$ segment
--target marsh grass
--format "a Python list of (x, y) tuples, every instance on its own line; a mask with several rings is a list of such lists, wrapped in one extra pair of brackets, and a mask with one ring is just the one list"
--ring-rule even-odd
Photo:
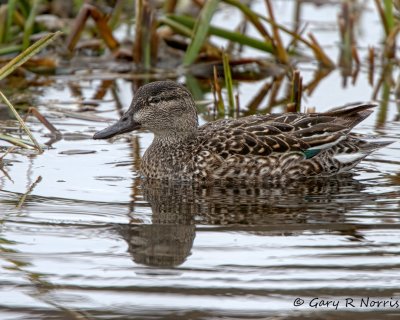
[(119, 43), (114, 36), (110, 27), (108, 24), (108, 16), (104, 15), (101, 11), (94, 6), (89, 4), (84, 4), (79, 11), (74, 24), (66, 40), (66, 46), (70, 51), (74, 50), (79, 39), (83, 31), (89, 17), (91, 17), (95, 23), (99, 34), (102, 38), (107, 46), (112, 52), (116, 52), (118, 49), (120, 44)]
[(225, 105), (222, 93), (222, 88), (219, 83), (219, 77), (218, 73), (217, 68), (215, 65), (213, 68), (213, 84), (212, 86), (214, 98), (214, 109), (215, 107), (214, 113), (214, 117), (217, 112), (220, 118), (221, 117), (225, 115)]
[(37, 41), (28, 48), (26, 49), (20, 54), (11, 60), (6, 64), (0, 68), (0, 81), (6, 77), (15, 70), (26, 62), (33, 56), (41, 50), (48, 45), (56, 38), (62, 33), (60, 32), (56, 32), (48, 34)]
[[(78, 13), (69, 34), (66, 44), (70, 51), (74, 50), (85, 28), (89, 17), (94, 20), (97, 33), (104, 41), (106, 45), (116, 56), (121, 45), (112, 32), (122, 21), (135, 20), (135, 36), (132, 57), (136, 63), (149, 70), (155, 66), (158, 47), (158, 28), (164, 25), (168, 26), (174, 31), (188, 38), (189, 42), (182, 61), (182, 65), (187, 66), (197, 62), (204, 47), (210, 46), (209, 37), (216, 36), (244, 46), (255, 48), (266, 53), (281, 63), (290, 65), (293, 56), (298, 55), (297, 46), (300, 42), (311, 50), (316, 60), (325, 68), (335, 68), (334, 63), (319, 44), (318, 40), (310, 33), (305, 38), (299, 21), (301, 3), (297, 2), (297, 21), (293, 29), (280, 24), (277, 20), (274, 13), (274, 1), (264, 0), (266, 12), (255, 12), (251, 7), (239, 0), (227, 0), (193, 1), (194, 7), (203, 5), (197, 19), (176, 11), (181, 1), (175, 0), (165, 1), (161, 8), (156, 8), (154, 2), (147, 0), (126, 1), (118, 0), (110, 13), (102, 13), (100, 7), (83, 3), (83, 1), (75, 1), (71, 4)], [(35, 19), (39, 11), (40, 0), (33, 0), (29, 2), (20, 2), (11, 0), (0, 8), (0, 38), (7, 46), (0, 47), (0, 55), (24, 49), (28, 46), (30, 37), (35, 32), (43, 31), (38, 28)], [(211, 20), (221, 3), (241, 12), (244, 18), (244, 22), (253, 26), (262, 38), (250, 36), (240, 32), (232, 31), (236, 28), (225, 29), (213, 26)], [(394, 13), (395, 9), (392, 0), (374, 0), (378, 14), (389, 43), (393, 43), (399, 31), (398, 22)], [(9, 40), (15, 37), (15, 27), (22, 33), (22, 45)], [(344, 42), (347, 52), (355, 52), (349, 42), (347, 31)], [(281, 39), (280, 33), (284, 33), (292, 38), (286, 46)], [(357, 1), (343, 1), (342, 6), (357, 6)], [(393, 49), (386, 52), (393, 53)]]
[(10, 147), (6, 150), (4, 154), (0, 156), (0, 162), (2, 162), (6, 156), (10, 153), (12, 153), (17, 147), (15, 146), (11, 146), (13, 147)]
[(229, 113), (232, 117), (235, 109), (235, 100), (233, 90), (233, 83), (231, 71), (231, 67), (229, 61), (229, 56), (224, 50), (223, 53), (223, 65), (224, 71), (225, 85), (227, 92), (228, 96), (229, 108)]
[(152, 63), (152, 56), (155, 49), (154, 44), (154, 38), (158, 38), (154, 32), (154, 14), (152, 6), (150, 2), (146, 0), (136, 0), (135, 23), (135, 39), (133, 49), (133, 58), (135, 63), (140, 67), (145, 70), (150, 70)]
[[(384, 36), (382, 47), (369, 48), (365, 58), (357, 42), (357, 29), (358, 19), (365, 7), (361, 1), (340, 1), (337, 24), (340, 35), (340, 55), (337, 61), (330, 56), (320, 41), (313, 33), (307, 32), (307, 24), (302, 21), (301, 16), (303, 1), (296, 1), (293, 22), (283, 24), (283, 19), (275, 14), (276, 2), (269, 0), (264, 0), (265, 10), (256, 12), (251, 5), (238, 0), (229, 0), (191, 1), (192, 15), (181, 13), (182, 2), (178, 0), (167, 0), (159, 7), (155, 1), (145, 0), (116, 1), (115, 6), (106, 11), (96, 4), (90, 5), (81, 0), (71, 3), (75, 18), (65, 43), (70, 52), (75, 53), (78, 46), (82, 34), (92, 39), (98, 37), (102, 39), (104, 45), (96, 49), (100, 55), (110, 53), (114, 59), (122, 58), (134, 61), (134, 67), (146, 81), (152, 77), (162, 78), (158, 63), (163, 59), (169, 59), (167, 47), (180, 50), (179, 67), (173, 70), (173, 76), (200, 74), (202, 78), (211, 80), (216, 99), (215, 108), (218, 115), (239, 113), (239, 107), (232, 91), (230, 80), (226, 78), (228, 73), (226, 60), (230, 61), (230, 76), (232, 80), (249, 80), (247, 71), (237, 72), (235, 67), (250, 65), (249, 59), (243, 55), (244, 49), (251, 48), (260, 51), (259, 66), (267, 59), (278, 66), (284, 66), (284, 76), (266, 72), (260, 66), (258, 73), (251, 74), (251, 80), (258, 80), (271, 77), (273, 81), (268, 81), (249, 105), (249, 112), (268, 111), (279, 103), (294, 104), (288, 108), (300, 109), (303, 91), (311, 95), (321, 81), (333, 70), (340, 68), (344, 87), (350, 80), (354, 85), (361, 70), (368, 70), (368, 83), (374, 87), (374, 97), (378, 97), (378, 93), (385, 81), (375, 81), (374, 74), (380, 66), (377, 62), (398, 64), (396, 47), (400, 26), (398, 18), (399, 2), (390, 0), (373, 0), (373, 8), (381, 23)], [(10, 0), (0, 8), (0, 56), (25, 49), (35, 34), (44, 30), (36, 22), (36, 17), (40, 14), (44, 3), (38, 0), (20, 1)], [(227, 7), (240, 13), (243, 18), (237, 26), (219, 27), (213, 23), (219, 10)], [(319, 64), (314, 79), (304, 84), (292, 75), (292, 69), (298, 69), (298, 61), (305, 61)], [(127, 32), (128, 39), (123, 44), (116, 36), (116, 28), (124, 23), (134, 24), (133, 33)], [(228, 41), (225, 52), (218, 46), (213, 44), (213, 36)], [(287, 86), (285, 98), (278, 98), (278, 93), (283, 86)], [(268, 107), (258, 106), (262, 100), (268, 97)], [(225, 77), (225, 86), (219, 80), (223, 73)], [(254, 32), (250, 35), (246, 32), (250, 26)], [(90, 19), (94, 20), (94, 25), (87, 25)], [(223, 101), (222, 96), (227, 96), (227, 103)], [(389, 92), (394, 88), (389, 84)], [(226, 95), (222, 94), (221, 90), (226, 90)], [(190, 74), (195, 68), (197, 73)], [(132, 47), (126, 48), (126, 42)], [(168, 46), (161, 46), (165, 42)]]
[(300, 112), (301, 110), (302, 90), (303, 90), (302, 85), (302, 78), (299, 70), (295, 70), (293, 73), (292, 86), (291, 97), (290, 102), (287, 107), (287, 111), (290, 112)]
[[(39, 51), (45, 47), (50, 43), (58, 36), (59, 36), (60, 32), (55, 33), (46, 35), (41, 39), (36, 42), (16, 57), (10, 61), (0, 69), (0, 81), (6, 77), (27, 61), (34, 55)], [(12, 104), (4, 94), (0, 90), (0, 97), (6, 104), (10, 109), (19, 123), (30, 139), (32, 143), (41, 154), (43, 152), (43, 148), (37, 141), (25, 123), (16, 110)], [(23, 140), (5, 136), (6, 135), (1, 135), (0, 139), (1, 138), (22, 147), (26, 147), (29, 145)]]
[(24, 50), (28, 48), (30, 43), (30, 38), (33, 32), (34, 24), (38, 9), (41, 0), (34, 0), (31, 9), (24, 25), (23, 39), (22, 44), (22, 49)]
[(187, 50), (183, 59), (183, 65), (187, 66), (191, 64), (196, 60), (201, 48), (207, 37), (210, 24), (212, 18), (218, 6), (219, 0), (208, 0), (205, 4), (199, 16), (194, 25), (192, 32), (190, 45), (189, 45)]
[(2, 99), (10, 109), (16, 118), (20, 125), (24, 130), (29, 137), (32, 142), (39, 152), (42, 153), (43, 151), (42, 147), (40, 145), (32, 134), (31, 132), (14, 107), (3, 93), (0, 90), (0, 96)]

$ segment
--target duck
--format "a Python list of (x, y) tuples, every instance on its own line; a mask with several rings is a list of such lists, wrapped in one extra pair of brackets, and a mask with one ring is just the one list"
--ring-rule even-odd
[(372, 103), (355, 103), (335, 108), (323, 113), (299, 113), (295, 112), (283, 113), (259, 114), (233, 119), (221, 119), (199, 126), (198, 117), (195, 102), (190, 92), (184, 86), (172, 80), (150, 82), (138, 89), (129, 108), (117, 122), (94, 134), (93, 139), (108, 139), (114, 136), (140, 129), (146, 129), (154, 134), (153, 141), (142, 157), (140, 173), (143, 178), (170, 181), (206, 184), (224, 183), (253, 184), (285, 183), (313, 178), (324, 178), (340, 174), (350, 170), (371, 153), (391, 143), (391, 141), (375, 141), (364, 135), (353, 133), (352, 129), (370, 115), (377, 104)]

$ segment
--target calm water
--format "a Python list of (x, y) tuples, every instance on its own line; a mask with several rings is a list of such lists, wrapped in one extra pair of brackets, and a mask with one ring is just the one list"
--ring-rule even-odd
[[(397, 142), (373, 154), (348, 175), (321, 181), (312, 181), (283, 189), (228, 188), (196, 188), (185, 185), (143, 184), (137, 175), (140, 157), (151, 142), (151, 133), (139, 132), (110, 141), (92, 141), (91, 134), (107, 125), (102, 120), (116, 120), (132, 99), (132, 83), (112, 73), (100, 76), (108, 80), (96, 80), (96, 74), (77, 73), (73, 80), (68, 76), (55, 76), (51, 85), (33, 93), (40, 110), (64, 135), (41, 155), (22, 152), (9, 155), (0, 178), (0, 319), (305, 319), (398, 319), (400, 310), (400, 122), (394, 120), (398, 112), (395, 103), (389, 103), (386, 125), (377, 126), (377, 112), (357, 128), (357, 132), (378, 135)], [(339, 70), (326, 77), (312, 95), (306, 95), (306, 105), (317, 105), (318, 112), (346, 102), (371, 99), (373, 89), (363, 75), (355, 83), (343, 88)], [(317, 7), (308, 5), (304, 14), (312, 21), (310, 28), (320, 37), (326, 35), (324, 44), (332, 43), (331, 54), (336, 54), (337, 29), (318, 31), (319, 20), (335, 22), (338, 6)], [(240, 84), (242, 106), (246, 105), (265, 81)], [(43, 144), (50, 139), (47, 130), (31, 118), (30, 127)], [(292, 11), (290, 4), (282, 0), (276, 8), (281, 16)], [(309, 65), (301, 72), (306, 82), (313, 78), (315, 66)], [(362, 25), (375, 24), (378, 18), (367, 10)], [(12, 132), (16, 127), (15, 122), (3, 117), (0, 124)], [(368, 37), (375, 41), (381, 31), (373, 29)], [(99, 90), (106, 87), (105, 95), (99, 97)], [(360, 30), (360, 39), (368, 39)], [(205, 123), (207, 116), (202, 114), (201, 121)]]

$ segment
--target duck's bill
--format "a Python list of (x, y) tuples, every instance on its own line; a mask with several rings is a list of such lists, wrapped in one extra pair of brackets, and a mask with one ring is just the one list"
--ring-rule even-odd
[(122, 119), (110, 126), (94, 134), (93, 139), (107, 139), (119, 134), (130, 132), (134, 130), (141, 128), (140, 124), (132, 120), (131, 121), (127, 120), (123, 121)]

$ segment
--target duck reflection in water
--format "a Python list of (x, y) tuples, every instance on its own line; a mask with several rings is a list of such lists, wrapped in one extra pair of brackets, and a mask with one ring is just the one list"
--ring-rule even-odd
[(218, 186), (210, 187), (168, 183), (157, 181), (145, 181), (142, 185), (144, 198), (152, 208), (152, 224), (131, 224), (120, 226), (121, 234), (128, 244), (128, 250), (136, 263), (157, 267), (171, 267), (183, 264), (191, 252), (197, 228), (208, 225), (223, 226), (231, 232), (247, 232), (259, 235), (291, 235), (323, 230), (337, 233), (348, 236), (351, 241), (362, 241), (362, 237), (357, 230), (357, 226), (346, 221), (346, 213), (363, 205), (373, 204), (377, 196), (362, 191), (367, 187), (348, 174), (328, 179), (315, 180), (309, 183), (304, 182), (283, 188), (226, 187)]

